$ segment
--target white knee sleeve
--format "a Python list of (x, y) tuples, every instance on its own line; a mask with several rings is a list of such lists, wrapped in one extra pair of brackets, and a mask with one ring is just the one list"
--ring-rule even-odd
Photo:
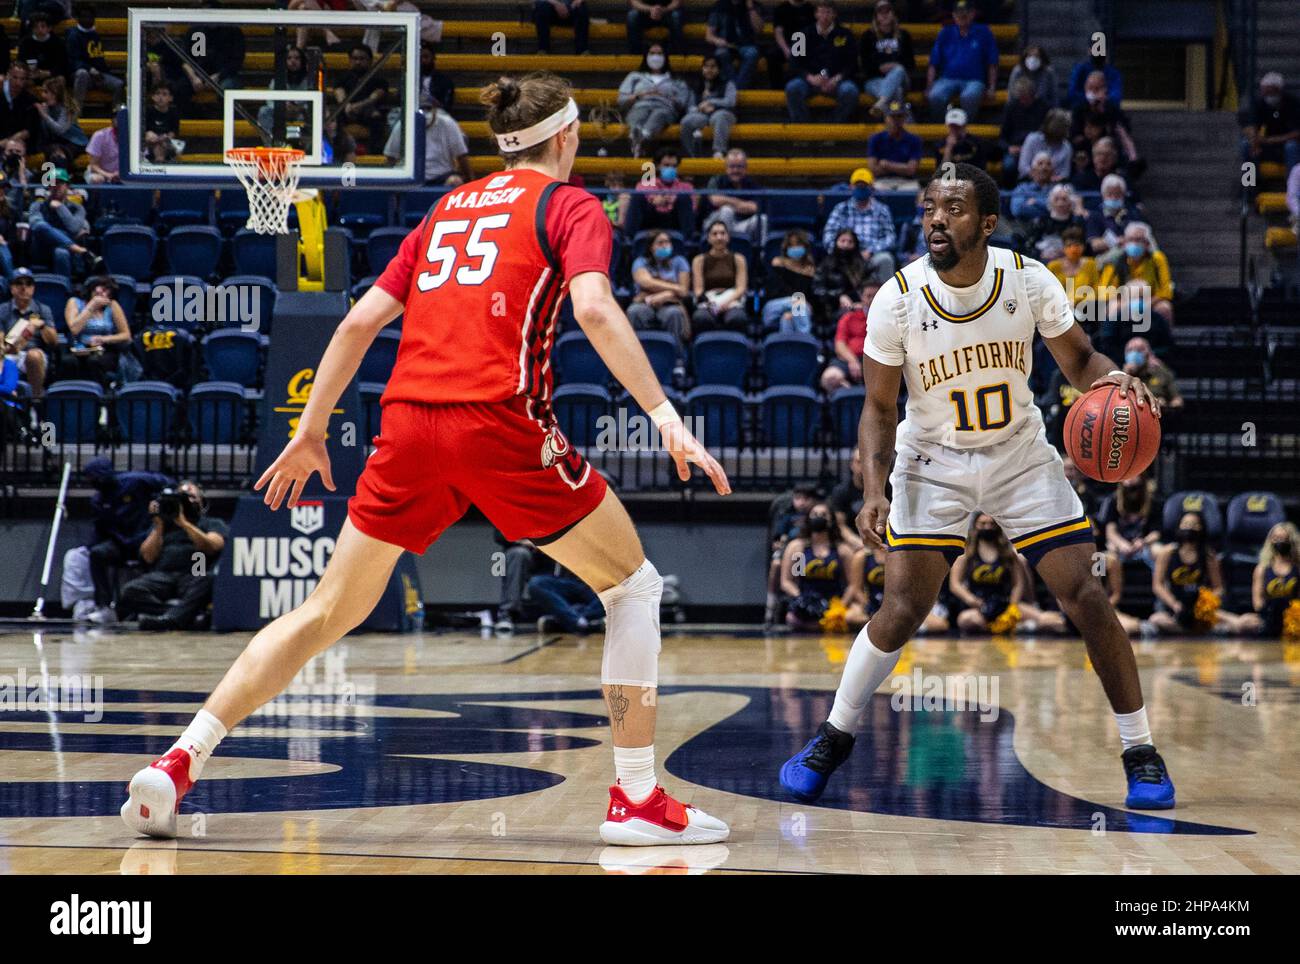
[(646, 559), (639, 568), (622, 582), (598, 594), (605, 608), (606, 629), (601, 681), (603, 685), (628, 685), (644, 687), (657, 687), (658, 656), (661, 648), (659, 612), (663, 580), (651, 562)]

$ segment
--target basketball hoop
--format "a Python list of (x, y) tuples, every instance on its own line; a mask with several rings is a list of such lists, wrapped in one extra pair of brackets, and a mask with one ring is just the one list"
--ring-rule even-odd
[(225, 163), (231, 167), (247, 193), (250, 212), (246, 228), (260, 234), (284, 234), (288, 233), (287, 218), (289, 203), (299, 199), (298, 184), (304, 151), (292, 148), (245, 147), (228, 149), (224, 153)]

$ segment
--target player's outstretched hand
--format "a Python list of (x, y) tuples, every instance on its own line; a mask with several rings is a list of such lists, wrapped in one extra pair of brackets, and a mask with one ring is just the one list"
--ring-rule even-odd
[(856, 525), (863, 539), (868, 545), (882, 549), (886, 548), (885, 538), (886, 524), (890, 507), (889, 501), (883, 495), (866, 499), (856, 519)]
[(731, 487), (725, 472), (721, 466), (695, 437), (686, 428), (679, 419), (663, 423), (659, 430), (664, 447), (675, 463), (679, 477), (683, 482), (689, 481), (691, 474), (690, 464), (699, 465), (721, 496), (731, 494)]
[(319, 472), (323, 483), (328, 490), (335, 491), (327, 450), (323, 439), (300, 434), (296, 434), (253, 486), (254, 490), (259, 491), (270, 482), (263, 500), (274, 512), (279, 508), (287, 491), (289, 508), (295, 507), (302, 491), (313, 472)]
[(1106, 385), (1115, 385), (1119, 387), (1122, 395), (1126, 397), (1133, 396), (1139, 406), (1148, 406), (1151, 411), (1158, 419), (1162, 416), (1161, 401), (1153, 394), (1147, 384), (1136, 376), (1123, 372), (1115, 372), (1104, 376), (1096, 380), (1090, 387), (1094, 389)]

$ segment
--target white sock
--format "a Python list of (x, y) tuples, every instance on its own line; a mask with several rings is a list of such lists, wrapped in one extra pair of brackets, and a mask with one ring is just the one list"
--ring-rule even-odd
[(868, 635), (869, 623), (858, 634), (851, 648), (828, 721), (838, 730), (848, 733), (855, 733), (867, 703), (881, 683), (891, 674), (901, 654), (901, 648), (891, 653), (884, 652), (874, 646)]
[(201, 709), (171, 749), (179, 748), (189, 752), (191, 759), (189, 776), (192, 781), (197, 781), (206, 762), (227, 734), (227, 730), (219, 719), (205, 709)]
[(633, 803), (640, 803), (649, 797), (658, 785), (655, 770), (655, 754), (653, 744), (648, 746), (636, 748), (614, 746), (614, 757), (617, 783)]
[(1125, 750), (1152, 742), (1145, 706), (1138, 710), (1127, 714), (1114, 714), (1119, 727), (1119, 731), (1123, 746)]

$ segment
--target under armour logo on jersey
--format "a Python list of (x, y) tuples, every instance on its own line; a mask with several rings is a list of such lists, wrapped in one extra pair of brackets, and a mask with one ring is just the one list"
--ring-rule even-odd
[(1016, 311), (1017, 303), (1015, 299), (1007, 299), (1003, 304), (1004, 308), (1008, 313), (1012, 314)]
[(625, 816), (627, 812), (626, 807), (619, 807), (615, 806), (610, 808), (610, 814), (613, 816)]
[(505, 141), (506, 145), (510, 147), (514, 147), (519, 145), (519, 138), (513, 135), (507, 136)]
[(939, 327), (939, 321), (937, 318), (928, 322), (924, 318), (920, 326), (922, 331), (935, 330)]
[(919, 454), (915, 456), (915, 460), (927, 466), (931, 464), (933, 458), (927, 457)]

